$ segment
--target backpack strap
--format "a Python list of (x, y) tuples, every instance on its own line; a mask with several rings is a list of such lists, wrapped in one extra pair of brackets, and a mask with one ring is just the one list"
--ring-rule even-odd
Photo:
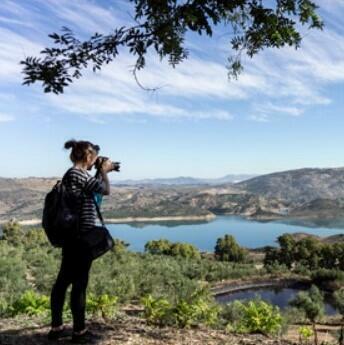
[(92, 196), (92, 199), (95, 205), (98, 217), (100, 220), (103, 226), (105, 227), (105, 224), (101, 213), (98, 205), (95, 199), (94, 193)]

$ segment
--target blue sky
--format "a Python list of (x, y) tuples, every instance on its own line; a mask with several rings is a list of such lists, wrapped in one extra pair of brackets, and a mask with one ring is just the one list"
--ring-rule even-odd
[(140, 81), (147, 87), (164, 86), (155, 93), (144, 91), (137, 86), (130, 71), (134, 59), (124, 50), (115, 62), (95, 74), (87, 72), (61, 95), (44, 94), (40, 85), (22, 86), (21, 67), (18, 62), (26, 56), (37, 55), (50, 41), (47, 34), (58, 31), (63, 26), (68, 26), (85, 39), (95, 31), (107, 34), (114, 27), (132, 24), (132, 6), (125, 1), (75, 0), (1, 0), (0, 6), (0, 141), (2, 148), (0, 167), (0, 177), (59, 176), (70, 166), (68, 151), (63, 149), (64, 142), (71, 138), (89, 140), (101, 146), (101, 153), (122, 162), (121, 173), (112, 175), (113, 180), (179, 176), (220, 177), (227, 174), (244, 173), (260, 174), (304, 167), (333, 167), (344, 166), (344, 120), (343, 116), (344, 102), (344, 0), (318, 0), (326, 28), (322, 31), (305, 32), (301, 49), (288, 48), (264, 51), (252, 60), (244, 59), (245, 72), (235, 81), (228, 81), (225, 67), (227, 58), (231, 54), (229, 28), (219, 28), (211, 39), (194, 36), (187, 36), (187, 46), (190, 51), (189, 59), (174, 69), (165, 61), (161, 62), (153, 55), (148, 58), (147, 68), (139, 74)]

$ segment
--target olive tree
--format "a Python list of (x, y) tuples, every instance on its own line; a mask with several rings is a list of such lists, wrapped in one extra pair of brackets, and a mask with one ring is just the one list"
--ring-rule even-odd
[(342, 318), (341, 329), (339, 339), (339, 345), (344, 345), (344, 287), (340, 288), (342, 289), (337, 290), (334, 294), (335, 302), (335, 306), (339, 313), (341, 314)]
[(293, 306), (303, 311), (307, 319), (311, 322), (314, 334), (314, 339), (315, 345), (318, 345), (318, 340), (316, 327), (316, 323), (317, 319), (323, 315), (324, 311), (324, 303), (323, 296), (319, 289), (314, 285), (312, 285), (309, 291), (305, 292), (299, 292), (294, 299), (289, 302), (291, 306)]
[(245, 260), (247, 252), (245, 249), (240, 247), (237, 243), (234, 237), (231, 235), (226, 234), (223, 238), (218, 238), (216, 243), (215, 250), (215, 258), (220, 259), (218, 260), (225, 261), (242, 262)]

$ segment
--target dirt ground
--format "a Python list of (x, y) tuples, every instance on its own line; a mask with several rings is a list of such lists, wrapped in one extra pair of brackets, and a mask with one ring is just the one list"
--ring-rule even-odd
[[(161, 328), (147, 325), (144, 319), (136, 316), (121, 314), (122, 315), (114, 320), (93, 319), (87, 321), (87, 327), (94, 332), (102, 337), (99, 341), (92, 344), (105, 345), (122, 345), (126, 344), (135, 345), (244, 345), (255, 345), (259, 344), (266, 345), (294, 345), (298, 344), (298, 334), (297, 330), (299, 326), (295, 325), (290, 326), (287, 334), (281, 339), (275, 339), (260, 335), (241, 335), (227, 334), (221, 330), (213, 330), (203, 327), (199, 327), (191, 329), (177, 329), (169, 327), (165, 327)], [(0, 345), (24, 345), (71, 344), (70, 340), (70, 336), (54, 342), (47, 340), (47, 333), (49, 330), (49, 324), (44, 324), (40, 321), (25, 316), (12, 319), (4, 319), (0, 320)], [(317, 325), (320, 342), (325, 341), (336, 344), (333, 337), (329, 332), (332, 330), (339, 329), (339, 326)], [(65, 323), (70, 334), (72, 330), (71, 322)]]

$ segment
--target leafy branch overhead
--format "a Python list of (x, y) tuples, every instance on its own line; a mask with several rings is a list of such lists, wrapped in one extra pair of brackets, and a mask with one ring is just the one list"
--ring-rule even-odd
[(136, 78), (136, 71), (145, 67), (145, 58), (149, 49), (155, 51), (161, 59), (168, 58), (168, 63), (174, 67), (188, 57), (188, 51), (185, 47), (185, 36), (187, 32), (194, 32), (203, 35), (212, 36), (214, 27), (221, 24), (226, 28), (230, 27), (233, 34), (230, 44), (235, 54), (228, 57), (228, 77), (237, 78), (243, 68), (241, 61), (242, 52), (246, 53), (251, 58), (261, 50), (270, 47), (280, 48), (287, 45), (299, 48), (302, 37), (297, 28), (298, 24), (307, 25), (309, 29), (315, 28), (322, 29), (324, 24), (316, 12), (318, 7), (312, 0), (274, 0), (272, 8), (267, 7), (262, 0), (167, 0), (160, 1), (152, 0), (128, 0), (134, 3), (135, 18), (135, 25), (128, 27), (123, 26), (115, 29), (108, 35), (96, 33), (86, 41), (80, 41), (70, 29), (63, 27), (61, 34), (55, 33), (48, 36), (54, 41), (53, 47), (44, 49), (39, 57), (28, 57), (20, 63), (23, 65), (24, 80), (23, 84), (29, 85), (39, 80), (42, 84), (45, 92), (63, 93), (65, 87), (82, 76), (81, 70), (91, 67), (93, 71), (100, 70), (103, 65), (111, 62), (118, 56), (120, 47), (126, 48), (137, 58), (133, 71)]

